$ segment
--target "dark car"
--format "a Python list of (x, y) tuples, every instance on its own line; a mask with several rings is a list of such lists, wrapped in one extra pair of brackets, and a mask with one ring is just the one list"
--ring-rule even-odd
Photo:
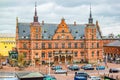
[(110, 68), (109, 71), (111, 73), (116, 73), (120, 72), (120, 68)]
[(62, 67), (60, 66), (54, 66), (50, 69), (55, 70), (62, 69)]
[(89, 76), (87, 73), (83, 72), (75, 72), (74, 80), (87, 80), (87, 79)]
[(105, 66), (98, 66), (97, 65), (96, 70), (105, 70)]
[(80, 69), (78, 65), (71, 65), (73, 66), (69, 66), (68, 69), (73, 70), (79, 70)]
[(85, 68), (84, 66), (84, 70), (94, 70), (94, 67), (90, 66), (86, 66)]
[(43, 79), (44, 80), (58, 80), (53, 76), (49, 75), (45, 75)]

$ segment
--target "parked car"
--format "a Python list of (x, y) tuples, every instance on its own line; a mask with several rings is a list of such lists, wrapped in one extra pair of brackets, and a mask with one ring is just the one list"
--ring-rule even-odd
[(54, 66), (50, 69), (55, 70), (62, 69), (62, 67), (60, 66)]
[(6, 62), (2, 62), (2, 66), (6, 66)]
[(93, 65), (91, 64), (88, 64), (81, 66), (81, 69), (84, 69), (86, 67), (91, 67)]
[(98, 76), (90, 76), (89, 79), (92, 80), (100, 80), (102, 79)]
[(105, 66), (98, 66), (97, 65), (96, 70), (105, 70)]
[(67, 73), (67, 70), (65, 70), (59, 69), (55, 71), (55, 74), (62, 74)]
[(80, 69), (78, 65), (71, 65), (73, 66), (69, 66), (68, 69), (73, 70), (79, 70)]
[(116, 73), (120, 72), (120, 68), (110, 68), (109, 71), (111, 73)]
[(43, 79), (44, 80), (58, 80), (53, 76), (49, 75), (45, 75)]
[(87, 73), (83, 72), (75, 72), (74, 80), (87, 80), (87, 79), (89, 76)]
[(85, 68), (84, 66), (84, 70), (94, 70), (94, 67), (90, 66), (86, 66)]

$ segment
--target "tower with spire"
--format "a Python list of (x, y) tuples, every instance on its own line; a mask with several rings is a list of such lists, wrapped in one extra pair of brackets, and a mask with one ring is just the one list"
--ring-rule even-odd
[(34, 18), (34, 22), (38, 22), (37, 10), (37, 8), (36, 10), (37, 5), (35, 1), (35, 9)]
[(88, 21), (89, 24), (93, 24), (93, 21), (91, 9), (91, 3), (90, 5), (90, 13)]

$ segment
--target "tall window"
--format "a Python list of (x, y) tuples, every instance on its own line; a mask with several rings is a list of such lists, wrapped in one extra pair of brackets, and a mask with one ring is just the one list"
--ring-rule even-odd
[(55, 43), (55, 48), (58, 48), (58, 43)]
[(48, 43), (48, 48), (52, 48), (52, 44), (50, 43)]
[(52, 52), (48, 52), (48, 57), (52, 57)]
[(67, 36), (66, 39), (69, 39), (69, 36)]
[(25, 48), (27, 48), (27, 44), (25, 43), (23, 43), (23, 48), (27, 49)]
[(71, 48), (71, 43), (68, 43), (68, 48)]
[(64, 30), (62, 30), (62, 33), (64, 33)]
[(45, 52), (42, 52), (42, 56), (41, 54), (42, 58), (45, 58)]
[(36, 32), (38, 32), (38, 28), (36, 28)]
[(94, 48), (94, 43), (92, 43), (92, 48)]
[(42, 43), (42, 47), (44, 50), (45, 46), (45, 43)]
[(65, 48), (65, 43), (62, 43), (62, 48)]
[(77, 48), (78, 48), (77, 43), (74, 43), (74, 47)]
[(92, 41), (94, 39), (94, 35), (92, 35)]
[(81, 46), (81, 48), (84, 48), (84, 43), (82, 41)]
[(97, 51), (97, 56), (99, 56), (99, 51)]
[(94, 33), (94, 29), (92, 29), (92, 33)]
[(36, 49), (38, 49), (38, 43), (36, 43)]
[(78, 56), (78, 52), (76, 52), (78, 51), (74, 52), (74, 56), (77, 57)]
[(36, 34), (36, 39), (38, 39), (38, 34)]
[(94, 51), (92, 51), (92, 57), (94, 57)]
[(97, 43), (97, 48), (99, 48), (99, 43)]
[(60, 39), (60, 36), (58, 34), (57, 39)]

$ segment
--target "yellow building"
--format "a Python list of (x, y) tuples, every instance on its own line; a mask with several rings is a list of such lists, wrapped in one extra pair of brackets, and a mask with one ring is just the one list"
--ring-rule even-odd
[(15, 47), (15, 34), (4, 33), (0, 33), (0, 54), (3, 56), (9, 56), (8, 53), (8, 51), (12, 50), (13, 47)]

